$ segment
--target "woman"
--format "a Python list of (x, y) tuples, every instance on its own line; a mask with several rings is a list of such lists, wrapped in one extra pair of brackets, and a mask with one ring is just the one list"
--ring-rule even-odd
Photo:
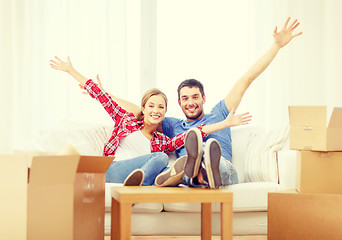
[[(68, 73), (82, 85), (88, 91), (89, 95), (99, 101), (114, 121), (114, 129), (111, 137), (104, 148), (104, 156), (115, 156), (115, 159), (106, 172), (106, 182), (111, 182), (124, 183), (124, 185), (153, 185), (157, 176), (168, 166), (168, 158), (167, 154), (178, 149), (184, 145), (186, 133), (182, 133), (171, 139), (156, 130), (164, 118), (167, 108), (167, 99), (164, 93), (157, 89), (150, 89), (143, 96), (141, 104), (141, 113), (137, 117), (133, 114), (120, 107), (114, 100), (95, 83), (90, 79), (86, 78), (76, 71), (72, 65), (69, 56), (66, 63), (57, 57), (54, 58), (57, 60), (50, 60), (50, 64), (53, 69), (60, 70)], [(201, 124), (198, 128), (203, 138), (209, 134), (227, 127), (235, 126), (248, 123), (251, 116), (247, 113), (239, 115), (234, 115), (233, 112), (226, 119), (219, 123), (205, 126)], [(171, 182), (167, 179), (177, 175), (177, 180), (182, 173), (178, 170), (173, 173), (170, 169), (169, 174), (163, 173), (163, 182)], [(185, 164), (186, 158), (182, 158), (177, 160), (175, 164), (178, 169), (183, 169)], [(157, 185), (163, 185), (160, 181)]]

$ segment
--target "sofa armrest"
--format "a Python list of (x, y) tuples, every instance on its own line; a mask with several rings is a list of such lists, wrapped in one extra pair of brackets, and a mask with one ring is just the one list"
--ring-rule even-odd
[(289, 129), (288, 125), (282, 127), (273, 129), (270, 131), (258, 133), (253, 139), (249, 142), (245, 160), (245, 182), (268, 182), (279, 183), (279, 170), (277, 158), (277, 153), (284, 149), (288, 149), (288, 135)]
[(279, 180), (279, 184), (285, 189), (295, 189), (296, 187), (296, 152), (298, 151), (286, 149), (288, 150), (282, 150), (278, 152), (277, 151), (278, 168)]

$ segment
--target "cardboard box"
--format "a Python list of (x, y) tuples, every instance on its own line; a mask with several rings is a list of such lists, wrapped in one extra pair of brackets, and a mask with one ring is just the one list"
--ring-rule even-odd
[(330, 151), (342, 151), (342, 108), (334, 108), (330, 120), (328, 127), (327, 126), (327, 108), (324, 106), (289, 106), (290, 130), (290, 149), (301, 150)]
[(268, 198), (268, 240), (320, 240), (325, 239), (334, 240), (338, 240), (342, 239), (342, 195), (324, 194), (304, 194), (292, 192), (293, 193), (269, 193)]
[(88, 156), (71, 155), (67, 156), (38, 156), (33, 158), (30, 173), (30, 178), (28, 186), (27, 240), (60, 239), (66, 240), (79, 239), (104, 239), (104, 222), (105, 200), (105, 172), (113, 160), (113, 157), (96, 157)]
[(26, 156), (4, 155), (0, 155), (0, 162), (1, 166), (0, 171), (0, 187), (1, 191), (0, 204), (0, 239), (26, 239), (27, 198), (27, 179), (28, 165)]
[(342, 194), (342, 176), (341, 172), (342, 168), (342, 152), (325, 152), (303, 151), (297, 151), (297, 163), (296, 182), (296, 186), (297, 190), (301, 193), (323, 193), (338, 194)]

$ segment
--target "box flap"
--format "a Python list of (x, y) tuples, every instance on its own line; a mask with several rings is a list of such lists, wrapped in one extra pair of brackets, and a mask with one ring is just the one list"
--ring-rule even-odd
[(78, 164), (77, 172), (82, 173), (105, 173), (108, 168), (112, 162), (114, 158), (115, 157), (107, 157), (101, 156), (103, 157), (95, 156), (81, 156), (80, 159), (79, 166)]
[(33, 157), (32, 161), (32, 165), (30, 171), (30, 184), (41, 185), (56, 184), (60, 184), (73, 183), (75, 179), (76, 172), (80, 156), (73, 156), (39, 156)]
[(342, 108), (338, 108), (336, 106), (333, 110), (329, 124), (329, 127), (334, 128), (341, 128), (342, 126)]
[(289, 111), (290, 125), (293, 126), (303, 126), (307, 127), (314, 126), (319, 126), (326, 127), (327, 119), (326, 121), (327, 114), (327, 110), (326, 106), (289, 106)]

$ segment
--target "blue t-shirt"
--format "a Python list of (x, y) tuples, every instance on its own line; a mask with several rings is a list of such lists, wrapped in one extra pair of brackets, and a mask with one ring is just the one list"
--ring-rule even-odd
[[(196, 127), (202, 124), (206, 124), (207, 125), (219, 122), (227, 118), (229, 112), (225, 104), (225, 100), (221, 100), (218, 104), (213, 107), (212, 111), (208, 114), (206, 114), (201, 118), (194, 121), (189, 121), (171, 117), (165, 117), (162, 123), (163, 133), (171, 138), (194, 127)], [(222, 151), (222, 156), (227, 160), (231, 161), (232, 157), (231, 134), (230, 127), (222, 130), (218, 131), (207, 136), (203, 141), (205, 141), (210, 138), (215, 138), (219, 143), (221, 147)], [(177, 156), (179, 157), (187, 154), (185, 147), (181, 147), (177, 152)]]

